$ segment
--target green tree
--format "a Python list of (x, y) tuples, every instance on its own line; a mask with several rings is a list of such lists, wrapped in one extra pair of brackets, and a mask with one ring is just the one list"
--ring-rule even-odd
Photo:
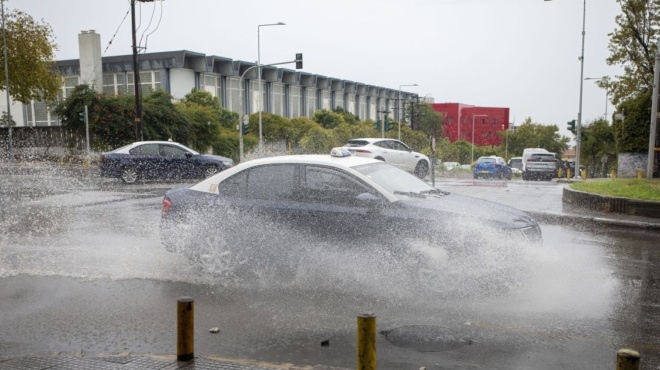
[[(19, 10), (14, 10), (6, 13), (5, 18), (9, 79), (10, 94), (12, 99), (26, 104), (33, 100), (46, 101), (51, 102), (55, 100), (61, 86), (61, 81), (55, 62), (55, 51), (57, 50), (52, 29), (47, 23), (36, 21), (29, 15)], [(5, 74), (0, 74), (1, 89), (6, 90)], [(4, 65), (4, 54), (0, 52), (0, 65)]]
[(219, 98), (213, 96), (210, 92), (203, 90), (193, 88), (191, 92), (185, 95), (181, 103), (188, 104), (192, 104), (209, 108), (218, 110), (221, 106)]
[(183, 144), (192, 146), (193, 138), (193, 133), (191, 129), (192, 124), (189, 118), (178, 110), (176, 108), (172, 102), (172, 96), (163, 90), (157, 90), (143, 98), (143, 134), (145, 140), (172, 140)]
[(359, 117), (358, 116), (351, 113), (338, 106), (339, 107), (333, 108), (333, 112), (340, 114), (345, 122), (349, 124), (354, 124), (360, 121)]
[(660, 35), (660, 0), (617, 0), (621, 8), (621, 14), (615, 17), (617, 27), (609, 34), (610, 38), (609, 47), (610, 55), (606, 60), (609, 65), (617, 65), (623, 67), (623, 73), (612, 82), (608, 79), (597, 82), (601, 87), (607, 88), (612, 101), (615, 105), (635, 97), (643, 92), (652, 90), (653, 86), (654, 67), (658, 36)]
[(431, 105), (423, 104), (425, 105), (420, 105), (419, 110), (418, 119), (414, 126), (416, 129), (424, 133), (429, 136), (434, 136), (437, 138), (442, 135), (442, 115), (438, 112), (434, 111)]
[(581, 163), (585, 165), (593, 173), (607, 173), (607, 163), (613, 162), (615, 158), (615, 149), (613, 129), (609, 122), (603, 119), (598, 119), (588, 124), (582, 128), (581, 159)]
[(135, 128), (133, 124), (134, 104), (132, 97), (128, 96), (110, 97), (99, 94), (88, 85), (79, 85), (74, 88), (70, 97), (56, 106), (55, 111), (61, 121), (64, 128), (75, 133), (80, 137), (84, 137), (86, 131), (84, 115), (86, 105), (88, 109), (88, 114), (90, 138), (90, 146), (97, 150), (105, 150), (118, 147), (134, 141), (135, 135)]
[(616, 153), (647, 153), (648, 149), (648, 140), (650, 132), (651, 107), (652, 103), (652, 91), (649, 90), (620, 104), (618, 110), (624, 113), (624, 120), (614, 120), (613, 124), (614, 138)]
[(520, 156), (525, 148), (544, 148), (549, 151), (561, 155), (568, 147), (569, 138), (560, 135), (557, 125), (546, 125), (532, 122), (532, 118), (527, 118), (516, 130), (508, 133), (508, 152), (513, 156)]
[(322, 109), (323, 110), (318, 110), (313, 114), (312, 120), (318, 123), (324, 128), (328, 129), (332, 129), (339, 126), (340, 124), (345, 123), (342, 114), (331, 111), (330, 110)]
[(303, 152), (313, 154), (329, 153), (333, 145), (331, 133), (327, 130), (319, 126), (311, 128), (300, 141), (300, 147)]

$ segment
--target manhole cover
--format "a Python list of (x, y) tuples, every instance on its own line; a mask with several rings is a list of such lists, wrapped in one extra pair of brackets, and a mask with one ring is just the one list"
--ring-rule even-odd
[(420, 352), (438, 352), (456, 349), (473, 343), (471, 339), (462, 336), (454, 330), (444, 327), (437, 326), (411, 325), (380, 332), (389, 342), (398, 347), (414, 349)]

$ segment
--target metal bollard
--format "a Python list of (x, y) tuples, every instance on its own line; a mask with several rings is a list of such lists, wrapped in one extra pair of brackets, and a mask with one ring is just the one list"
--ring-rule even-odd
[(642, 179), (643, 177), (643, 170), (639, 169), (637, 171), (637, 179)]
[(194, 358), (194, 299), (190, 297), (182, 297), (177, 300), (177, 361), (188, 361)]
[(627, 349), (622, 349), (617, 352), (616, 370), (640, 370), (640, 356), (639, 352), (633, 350)]
[(616, 170), (612, 169), (614, 170), (611, 170), (611, 178), (614, 179), (616, 178)]
[(376, 370), (376, 317), (371, 313), (366, 313), (357, 316), (357, 370)]

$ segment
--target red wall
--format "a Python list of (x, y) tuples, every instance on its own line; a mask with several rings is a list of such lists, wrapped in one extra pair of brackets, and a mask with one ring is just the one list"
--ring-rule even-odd
[(476, 146), (497, 146), (503, 143), (499, 133), (509, 129), (509, 108), (489, 107), (481, 107), (468, 105), (457, 103), (436, 103), (431, 105), (434, 110), (441, 113), (443, 117), (443, 132), (442, 137), (448, 137), (451, 143), (462, 139), (472, 143), (472, 127), (474, 118), (474, 142)]

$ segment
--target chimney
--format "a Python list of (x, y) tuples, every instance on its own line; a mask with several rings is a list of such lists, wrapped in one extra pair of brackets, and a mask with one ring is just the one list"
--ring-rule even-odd
[(103, 92), (102, 58), (101, 53), (101, 44), (100, 35), (95, 32), (95, 30), (82, 30), (78, 38), (79, 39), (80, 71), (81, 83), (89, 85), (99, 93)]

